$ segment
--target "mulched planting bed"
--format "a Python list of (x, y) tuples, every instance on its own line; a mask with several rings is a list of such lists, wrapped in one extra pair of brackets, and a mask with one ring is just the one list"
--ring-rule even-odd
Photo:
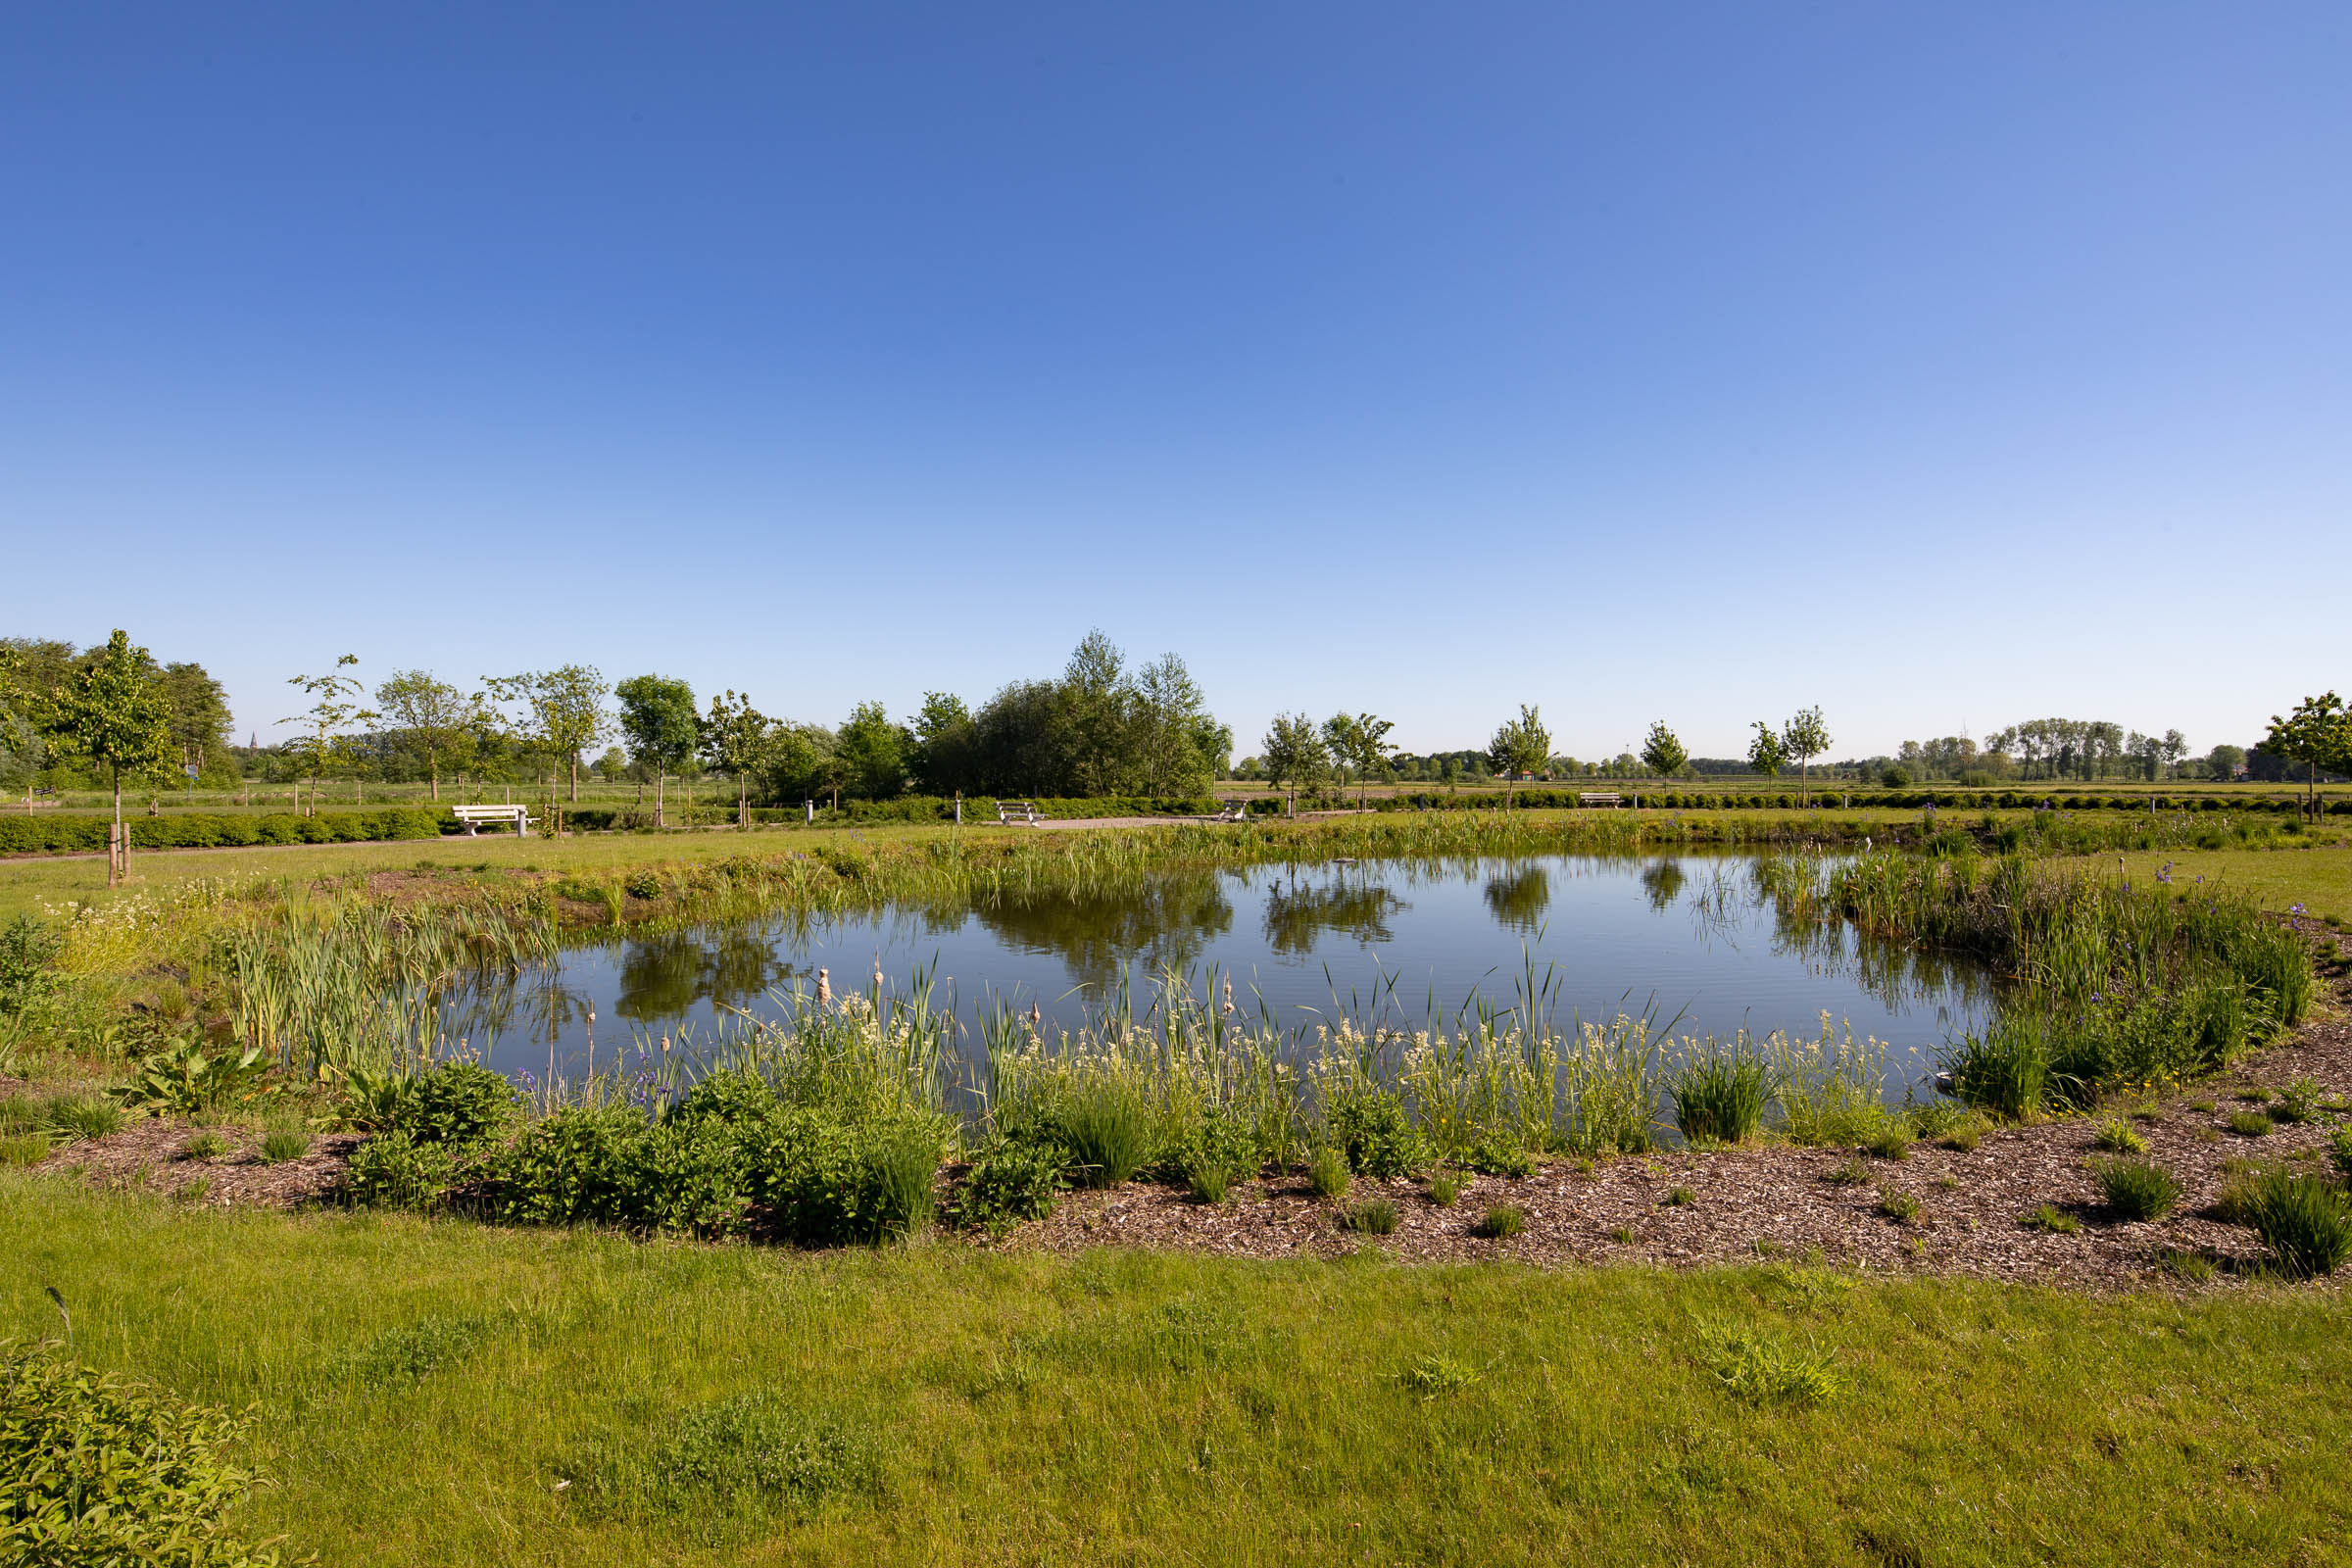
[(308, 1154), (273, 1164), (261, 1159), (259, 1132), (237, 1127), (211, 1127), (228, 1142), (229, 1152), (202, 1158), (185, 1152), (189, 1140), (205, 1129), (175, 1118), (135, 1120), (105, 1139), (82, 1141), (56, 1150), (33, 1169), (77, 1174), (95, 1186), (140, 1187), (208, 1206), (251, 1205), (289, 1208), (326, 1197), (340, 1180), (350, 1152), (365, 1140), (362, 1134), (337, 1134), (315, 1137)]

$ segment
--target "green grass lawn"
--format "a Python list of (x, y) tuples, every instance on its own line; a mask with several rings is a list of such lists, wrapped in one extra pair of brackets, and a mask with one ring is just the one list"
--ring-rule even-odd
[[(320, 877), (428, 865), (579, 871), (669, 860), (693, 861), (802, 849), (855, 836), (872, 842), (935, 836), (956, 831), (1010, 835), (1030, 830), (991, 826), (964, 828), (901, 825), (679, 832), (657, 834), (585, 834), (562, 839), (493, 835), (391, 842), (133, 853), (130, 891), (167, 889), (202, 878), (282, 877), (299, 883)], [(104, 858), (24, 858), (0, 860), (0, 920), (46, 903), (108, 900)]]
[(1504, 1265), (1406, 1269), (1376, 1258), (1272, 1263), (1108, 1251), (1063, 1259), (927, 1247), (806, 1255), (364, 1216), (205, 1212), (19, 1174), (0, 1178), (0, 1333), (54, 1334), (48, 1285), (64, 1295), (83, 1358), (258, 1414), (254, 1457), (276, 1482), (248, 1503), (248, 1525), (332, 1563), (1135, 1562), (1208, 1563), (2161, 1563), (2342, 1561), (2352, 1511), (2339, 1463), (2352, 1441), (2352, 1310), (2336, 1290), (2240, 1289), (2197, 1299), (2085, 1297), (1954, 1281), (1865, 1279), (1775, 1265), (1680, 1275), (1630, 1267), (1544, 1274)]
[[(2135, 884), (2153, 885), (2156, 872), (2170, 861), (2175, 887), (2193, 887), (2201, 876), (2207, 886), (2218, 886), (2252, 896), (2264, 907), (2282, 910), (2300, 902), (2311, 914), (2352, 920), (2352, 849), (2324, 833), (2315, 848), (2299, 849), (2133, 853), (2123, 857), (2123, 873)], [(2049, 860), (2051, 866), (2116, 870), (2117, 856)]]

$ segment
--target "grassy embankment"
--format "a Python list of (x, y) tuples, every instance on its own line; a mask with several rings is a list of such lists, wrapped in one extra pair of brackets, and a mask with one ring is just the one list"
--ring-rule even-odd
[[(275, 1481), (244, 1506), (241, 1525), (335, 1563), (1221, 1562), (2339, 1562), (2352, 1518), (2335, 1456), (2352, 1446), (2352, 1316), (2339, 1293), (2254, 1288), (2205, 1299), (2101, 1298), (1952, 1281), (1881, 1281), (1775, 1266), (1677, 1275), (1637, 1268), (1543, 1274), (1504, 1265), (1408, 1270), (1367, 1254), (1332, 1263), (1266, 1264), (1106, 1252), (1060, 1259), (935, 1246), (805, 1256), (391, 1217), (205, 1213), (7, 1174), (0, 1191), (0, 1332), (55, 1333), (48, 1285), (73, 1308), (77, 1352), (196, 1398), (258, 1410), (253, 1457)], [(710, 1477), (706, 1490), (646, 1486), (649, 1464)], [(768, 1491), (736, 1490), (765, 1453)]]

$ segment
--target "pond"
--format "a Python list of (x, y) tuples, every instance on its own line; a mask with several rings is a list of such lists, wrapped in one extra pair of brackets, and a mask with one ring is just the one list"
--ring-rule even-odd
[(870, 989), (876, 971), (901, 995), (928, 974), (934, 1004), (956, 1010), (968, 1054), (979, 1054), (977, 1017), (1004, 1002), (1072, 1029), (1130, 985), (1141, 999), (1172, 970), (1200, 990), (1230, 978), (1241, 1005), (1297, 1026), (1344, 1013), (1406, 1026), (1456, 1013), (1478, 998), (1510, 1008), (1533, 975), (1561, 1022), (1646, 1014), (1679, 1035), (1818, 1034), (1823, 1016), (1886, 1043), (1889, 1096), (1931, 1081), (1939, 1050), (1988, 1019), (1995, 999), (1989, 975), (1965, 962), (1864, 944), (1843, 925), (1790, 924), (1776, 911), (1755, 859), (1732, 856), (1615, 858), (1551, 856), (1433, 862), (1343, 861), (1165, 876), (1118, 894), (1064, 895), (838, 919), (781, 916), (583, 947), (476, 1000), (475, 1035), (495, 1019), (489, 1061), (502, 1070), (579, 1074), (588, 1063), (664, 1035), (706, 1034), (724, 1008), (773, 1018), (826, 970), (835, 995)]

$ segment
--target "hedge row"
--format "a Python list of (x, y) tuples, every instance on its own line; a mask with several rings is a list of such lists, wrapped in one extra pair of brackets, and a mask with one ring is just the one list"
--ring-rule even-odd
[[(455, 818), (444, 808), (389, 808), (321, 812), (316, 815), (189, 812), (124, 818), (134, 850), (427, 839), (457, 830)], [(107, 847), (110, 816), (41, 813), (17, 816), (0, 815), (0, 855), (103, 853)]]
[[(2107, 809), (2150, 811), (2150, 796), (2041, 795), (2015, 791), (1867, 791), (1814, 790), (1809, 803), (1823, 808), (2051, 808), (2064, 810)], [(1628, 788), (1617, 791), (1628, 805), (1638, 799), (1646, 808), (1686, 809), (1758, 809), (1798, 808), (1806, 799), (1797, 792), (1696, 793), (1684, 790), (1640, 790)], [(2296, 811), (2302, 804), (2293, 798), (2189, 796), (2176, 800), (2155, 796), (2153, 808), (2158, 811)], [(1506, 803), (1500, 794), (1481, 793), (1470, 795), (1420, 793), (1385, 797), (1372, 803), (1383, 810), (1500, 810)], [(1579, 808), (1581, 792), (1531, 788), (1517, 792), (1515, 802), (1520, 808)], [(2329, 813), (2352, 815), (2352, 800), (2322, 804)]]

